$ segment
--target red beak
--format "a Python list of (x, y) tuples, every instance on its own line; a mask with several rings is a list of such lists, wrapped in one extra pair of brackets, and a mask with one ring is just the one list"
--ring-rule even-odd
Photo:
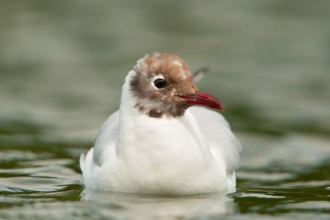
[(208, 94), (198, 91), (196, 91), (196, 93), (191, 95), (183, 96), (178, 96), (184, 99), (189, 103), (196, 105), (201, 105), (216, 109), (223, 111), (225, 110), (224, 108), (218, 99)]

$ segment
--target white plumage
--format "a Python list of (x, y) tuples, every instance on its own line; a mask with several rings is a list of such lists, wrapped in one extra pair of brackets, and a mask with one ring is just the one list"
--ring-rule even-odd
[[(179, 195), (205, 193), (220, 191), (234, 192), (236, 184), (235, 171), (239, 166), (241, 145), (231, 131), (228, 123), (220, 113), (203, 107), (192, 106), (188, 108), (182, 116), (170, 117), (163, 115), (157, 118), (151, 117), (136, 106), (138, 98), (132, 91), (132, 79), (138, 75), (137, 70), (133, 70), (126, 77), (121, 99), (120, 109), (111, 115), (102, 126), (94, 146), (87, 154), (80, 157), (80, 164), (83, 175), (83, 180), (86, 187), (101, 190), (131, 193), (162, 194), (174, 194)], [(150, 68), (143, 60), (138, 62), (137, 67)], [(166, 71), (163, 77), (167, 78)]]

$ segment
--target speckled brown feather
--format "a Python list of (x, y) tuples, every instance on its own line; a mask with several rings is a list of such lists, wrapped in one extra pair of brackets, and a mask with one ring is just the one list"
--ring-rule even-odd
[[(183, 116), (187, 108), (191, 106), (188, 102), (177, 95), (183, 96), (193, 94), (195, 93), (197, 89), (194, 83), (193, 75), (188, 67), (181, 58), (175, 55), (164, 53), (153, 53), (147, 55), (139, 61), (133, 70), (136, 74), (131, 78), (130, 85), (130, 90), (132, 94), (137, 100), (135, 106), (141, 113), (144, 113), (151, 117), (160, 118), (164, 115), (168, 117), (174, 117)], [(162, 75), (167, 83), (163, 89), (159, 90), (155, 89), (151, 84), (152, 78), (158, 75)]]

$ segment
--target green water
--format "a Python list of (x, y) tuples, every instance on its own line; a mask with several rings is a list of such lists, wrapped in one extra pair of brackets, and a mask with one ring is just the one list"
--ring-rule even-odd
[[(313, 1), (272, 1), (268, 0), (236, 1), (77, 1), (53, 1), (20, 0), (0, 2), (0, 219), (294, 219), (330, 219), (330, 213), (330, 73), (330, 2), (325, 0)], [(139, 58), (152, 51), (175, 53), (185, 60), (193, 71), (208, 64), (211, 69), (207, 76), (197, 85), (199, 89), (218, 97), (227, 109), (224, 114), (243, 146), (241, 167), (237, 172), (237, 192), (227, 196), (220, 193), (180, 197), (165, 197), (89, 191), (83, 189), (78, 161), (80, 153), (85, 152), (92, 146), (101, 123), (119, 106), (121, 88), (125, 76)]]

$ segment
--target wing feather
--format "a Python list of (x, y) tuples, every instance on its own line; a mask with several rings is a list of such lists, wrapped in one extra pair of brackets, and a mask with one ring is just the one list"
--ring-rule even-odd
[(195, 117), (206, 140), (209, 144), (211, 152), (216, 159), (221, 159), (225, 161), (227, 172), (230, 173), (235, 170), (238, 169), (240, 161), (240, 152), (242, 151), (242, 147), (239, 141), (232, 132), (228, 123), (222, 115), (215, 111), (202, 107), (195, 106), (188, 109)]

